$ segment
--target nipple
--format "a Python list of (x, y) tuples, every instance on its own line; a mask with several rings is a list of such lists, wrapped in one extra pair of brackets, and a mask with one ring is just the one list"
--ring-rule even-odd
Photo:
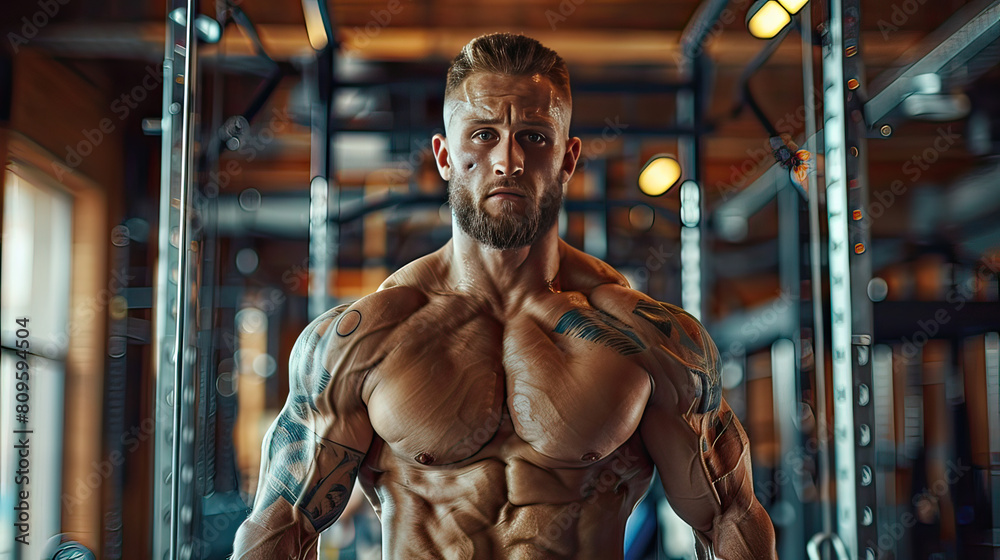
[(582, 456), (581, 460), (589, 462), (593, 462), (598, 460), (602, 456), (598, 453), (594, 452), (589, 452)]
[(432, 464), (435, 459), (431, 454), (424, 452), (416, 456), (415, 459), (418, 463), (426, 465)]

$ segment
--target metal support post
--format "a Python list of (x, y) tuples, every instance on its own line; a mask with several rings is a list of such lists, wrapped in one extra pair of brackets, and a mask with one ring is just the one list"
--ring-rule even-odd
[(802, 399), (800, 375), (801, 370), (800, 325), (801, 304), (800, 289), (800, 195), (791, 183), (790, 177), (787, 173), (776, 183), (779, 220), (779, 268), (781, 299), (792, 302), (792, 310), (782, 335), (772, 348), (772, 382), (774, 386), (776, 425), (779, 435), (780, 458), (779, 467), (785, 476), (780, 479), (780, 505), (789, 516), (782, 528), (778, 544), (779, 557), (793, 557), (800, 555), (805, 545), (804, 538), (805, 531), (802, 498), (802, 455), (799, 403)]
[(871, 303), (867, 298), (866, 289), (871, 273), (867, 249), (869, 242), (864, 216), (867, 200), (865, 128), (859, 94), (864, 75), (859, 56), (860, 24), (859, 0), (831, 0), (828, 34), (824, 42), (824, 94), (827, 203), (829, 226), (829, 249), (834, 390), (834, 422), (837, 488), (837, 532), (851, 558), (876, 559), (877, 533), (874, 464), (874, 447), (870, 435), (874, 425), (874, 414), (871, 367), (872, 331)]
[(332, 137), (334, 117), (334, 50), (327, 48), (317, 53), (315, 64), (308, 75), (313, 81), (309, 90), (316, 95), (311, 104), (310, 208), (309, 229), (309, 317), (314, 318), (332, 307), (334, 302), (330, 292), (336, 280), (336, 268), (339, 238), (339, 192), (333, 166), (333, 144)]
[[(192, 336), (195, 314), (190, 312), (197, 293), (196, 286), (192, 286), (192, 262), (197, 262), (190, 237), (190, 195), (193, 183), (194, 146), (193, 135), (197, 119), (197, 46), (194, 21), (199, 12), (197, 0), (169, 0), (164, 65), (164, 95), (163, 99), (161, 185), (159, 223), (159, 246), (156, 279), (155, 343), (156, 375), (154, 474), (153, 558), (175, 560), (192, 558), (191, 528), (194, 515), (192, 481), (194, 477), (193, 459), (195, 387), (193, 380), (196, 349)], [(184, 25), (177, 24), (168, 16), (175, 13), (183, 16)]]
[[(696, 133), (678, 137), (678, 158), (685, 180), (681, 186), (680, 198), (681, 212), (680, 252), (681, 256), (681, 307), (701, 321), (706, 321), (703, 293), (706, 281), (703, 273), (706, 269), (702, 261), (704, 239), (703, 234), (703, 203), (700, 182), (700, 136)], [(690, 88), (679, 90), (677, 96), (677, 126), (697, 128), (700, 124), (701, 97), (704, 58), (697, 56), (685, 60), (681, 71), (691, 84)]]
[(872, 368), (873, 330), (872, 302), (867, 293), (867, 287), (872, 278), (870, 223), (867, 219), (869, 191), (867, 172), (868, 168), (867, 127), (863, 116), (866, 94), (865, 71), (861, 54), (861, 0), (843, 0), (842, 22), (843, 26), (844, 78), (847, 89), (845, 99), (847, 197), (848, 249), (850, 272), (851, 313), (855, 435), (855, 469), (859, 484), (857, 488), (858, 542), (859, 557), (865, 560), (875, 560), (879, 555), (877, 514), (878, 509), (875, 454), (876, 402), (893, 396), (875, 392)]
[(990, 502), (992, 506), (992, 525), (988, 541), (995, 551), (1000, 549), (1000, 336), (995, 332), (985, 335), (985, 349), (986, 385), (989, 439), (989, 474)]

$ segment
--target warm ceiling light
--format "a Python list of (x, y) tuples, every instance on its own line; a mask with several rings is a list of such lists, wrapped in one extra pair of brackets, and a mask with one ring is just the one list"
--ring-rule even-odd
[(747, 26), (752, 36), (761, 39), (770, 39), (779, 33), (791, 20), (789, 13), (775, 0), (757, 0), (748, 11), (747, 18)]
[(778, 0), (779, 2), (790, 14), (795, 15), (804, 7), (808, 0)]
[(638, 182), (640, 190), (645, 194), (651, 196), (659, 196), (665, 193), (678, 182), (681, 176), (681, 166), (673, 156), (665, 154), (658, 154), (650, 159), (640, 171)]

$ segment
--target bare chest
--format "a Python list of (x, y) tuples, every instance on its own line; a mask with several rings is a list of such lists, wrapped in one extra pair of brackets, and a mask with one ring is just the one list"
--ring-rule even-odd
[[(394, 455), (393, 459), (437, 466), (455, 464), (486, 456), (531, 454), (532, 461), (550, 460), (552, 468), (585, 465), (610, 455), (634, 434), (650, 393), (649, 377), (631, 356), (644, 348), (628, 327), (591, 308), (556, 306), (548, 313), (518, 315), (504, 322), (466, 307), (428, 305), (396, 332), (386, 355), (366, 383), (367, 406), (374, 430), (387, 443), (382, 452)], [(504, 462), (514, 457), (498, 456)]]

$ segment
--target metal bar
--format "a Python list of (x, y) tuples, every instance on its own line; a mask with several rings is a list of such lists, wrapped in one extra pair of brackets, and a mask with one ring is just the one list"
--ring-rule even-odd
[[(113, 246), (111, 252), (112, 270), (122, 282), (113, 287), (109, 308), (107, 352), (108, 356), (104, 403), (104, 435), (108, 459), (123, 456), (123, 439), (125, 431), (125, 407), (127, 376), (126, 354), (128, 341), (128, 308), (122, 293), (127, 287), (129, 259), (129, 232), (127, 226), (119, 225), (112, 229), (111, 238)], [(120, 461), (110, 460), (111, 472), (108, 477), (109, 481), (104, 490), (107, 506), (103, 526), (102, 559), (115, 560), (122, 558), (122, 499), (123, 471)]]
[[(177, 173), (174, 163), (179, 156), (176, 138), (181, 125), (180, 103), (175, 100), (182, 95), (183, 85), (177, 83), (178, 74), (175, 69), (175, 62), (183, 48), (176, 36), (177, 25), (167, 17), (166, 22), (166, 36), (164, 50), (164, 82), (161, 127), (161, 174), (155, 300), (150, 302), (155, 317), (153, 342), (156, 367), (154, 460), (153, 475), (152, 558), (162, 560), (169, 554), (171, 537), (170, 517), (173, 422), (172, 403), (173, 377), (168, 374), (172, 367), (172, 336), (175, 329), (175, 319), (170, 311), (172, 304), (170, 294), (171, 283), (175, 281), (170, 272), (176, 268), (176, 241), (172, 239), (172, 225), (177, 223), (177, 209), (174, 205)], [(139, 289), (133, 288), (127, 291), (131, 307), (143, 305), (130, 295), (139, 293)], [(181, 6), (185, 0), (167, 0), (167, 13)]]
[(683, 30), (679, 41), (682, 55), (689, 60), (697, 58), (702, 54), (704, 43), (708, 36), (710, 31), (716, 24), (729, 3), (729, 0), (707, 0), (698, 5), (695, 13)]
[(817, 454), (822, 534), (832, 534), (833, 527), (832, 503), (830, 493), (830, 465), (826, 387), (825, 349), (826, 345), (822, 272), (822, 236), (820, 226), (818, 162), (817, 157), (817, 135), (815, 119), (815, 106), (811, 3), (807, 2), (800, 13), (802, 22), (800, 26), (803, 63), (803, 84), (805, 115), (805, 148), (811, 155), (807, 176), (807, 190), (809, 217), (810, 281), (813, 315), (812, 320), (813, 334), (815, 413), (817, 420)]
[(332, 85), (323, 83), (332, 78), (332, 55), (328, 50), (317, 54), (315, 63), (308, 75), (312, 81), (308, 90), (317, 97), (311, 102), (311, 146), (310, 167), (311, 171), (309, 213), (309, 251), (310, 273), (308, 315), (312, 319), (330, 308), (329, 287), (334, 280), (331, 263), (336, 257), (329, 246), (331, 225), (329, 220), (331, 215), (329, 163), (331, 153), (332, 93)]
[[(857, 539), (854, 550), (863, 560), (875, 560), (878, 555), (878, 509), (875, 454), (875, 446), (870, 435), (875, 427), (875, 402), (887, 396), (875, 392), (872, 369), (873, 331), (872, 302), (867, 293), (867, 287), (872, 278), (870, 221), (861, 218), (868, 213), (868, 168), (867, 127), (861, 119), (846, 119), (845, 123), (846, 143), (847, 212), (843, 217), (848, 229), (847, 251), (850, 269), (851, 341), (851, 360), (855, 432), (855, 470), (860, 484), (855, 488), (856, 496)], [(852, 84), (841, 101), (846, 114), (860, 114), (863, 110), (863, 100), (867, 98), (861, 39), (861, 0), (843, 0), (843, 82)]]
[(783, 402), (776, 401), (776, 414), (780, 414), (777, 422), (780, 434), (781, 468), (788, 476), (783, 479), (786, 483), (782, 485), (781, 498), (793, 515), (780, 534), (778, 543), (779, 557), (790, 558), (800, 555), (805, 546), (804, 536), (805, 530), (802, 497), (802, 474), (798, 465), (802, 455), (798, 402), (802, 401), (800, 376), (801, 366), (800, 331), (801, 327), (800, 266), (800, 196), (792, 185), (790, 176), (786, 174), (783, 184), (779, 184), (778, 205), (779, 232), (778, 239), (779, 255), (778, 268), (782, 295), (790, 301), (792, 306), (783, 336), (772, 348), (772, 361), (779, 355), (785, 362), (778, 380), (771, 381), (783, 383), (782, 394)]
[(829, 261), (833, 364), (834, 417), (837, 505), (837, 533), (852, 558), (857, 556), (857, 528), (854, 425), (854, 412), (852, 404), (851, 317), (850, 259), (848, 249), (847, 214), (846, 131), (843, 43), (842, 0), (830, 0), (828, 33), (824, 41), (823, 60), (825, 167), (829, 240)]
[[(959, 25), (957, 30), (942, 41), (936, 35), (927, 39), (931, 45), (936, 45), (924, 56), (901, 71), (894, 71), (895, 75), (887, 84), (864, 105), (865, 120), (874, 129), (880, 128), (884, 119), (910, 95), (914, 93), (913, 78), (925, 74), (939, 73), (952, 63), (961, 64), (975, 56), (991, 43), (1000, 37), (1000, 0), (994, 0), (982, 9), (977, 10), (970, 8), (961, 12), (943, 27), (948, 28), (967, 18), (966, 22)], [(875, 82), (883, 81), (881, 75)]]
[[(704, 204), (700, 186), (701, 170), (700, 137), (697, 132), (678, 137), (678, 158), (684, 180), (680, 189), (681, 229), (680, 236), (681, 242), (680, 251), (681, 305), (690, 314), (702, 321), (706, 320), (703, 296), (706, 280), (702, 257), (704, 241), (702, 216), (704, 211)], [(690, 79), (694, 87), (677, 92), (676, 107), (677, 122), (681, 127), (689, 127), (697, 131), (701, 124), (700, 112), (703, 104), (700, 98), (704, 75), (703, 69), (704, 59), (700, 56), (682, 61), (680, 70), (683, 77)]]
[[(782, 180), (782, 176), (787, 176), (787, 171), (779, 163), (773, 163), (756, 179), (735, 195), (716, 207), (713, 213), (713, 220), (717, 234), (726, 239), (732, 241), (738, 241), (745, 237), (748, 219), (764, 208), (777, 194), (776, 184)], [(815, 151), (822, 142), (823, 138), (813, 130), (811, 134), (807, 130), (806, 145), (815, 158)], [(814, 182), (815, 171), (810, 180)], [(813, 100), (809, 99), (807, 103), (811, 104)]]
[(772, 509), (782, 511), (778, 545), (779, 558), (796, 558), (805, 547), (803, 509), (800, 493), (801, 463), (802, 454), (799, 443), (799, 411), (800, 394), (796, 343), (790, 338), (780, 338), (771, 346), (772, 388), (775, 410), (775, 423), (780, 451), (778, 467), (783, 476), (778, 477), (780, 502)]
[(990, 537), (990, 543), (994, 549), (1000, 548), (1000, 336), (995, 332), (987, 334), (985, 338), (985, 348), (986, 386), (989, 434), (989, 471), (992, 513), (992, 529)]
[[(873, 386), (875, 398), (875, 418), (874, 429), (870, 434), (874, 446), (875, 458), (877, 501), (878, 507), (875, 511), (877, 517), (884, 519), (896, 519), (898, 515), (895, 496), (896, 482), (896, 446), (894, 420), (893, 359), (892, 347), (884, 344), (874, 346), (872, 362)], [(883, 543), (879, 543), (880, 553), (896, 555), (896, 540), (891, 538), (891, 546), (887, 549), (883, 548)]]
[(181, 487), (189, 468), (182, 460), (182, 442), (185, 438), (186, 432), (183, 420), (189, 392), (193, 393), (193, 387), (186, 383), (189, 371), (188, 352), (188, 296), (190, 235), (189, 228), (189, 198), (192, 180), (194, 118), (196, 87), (195, 62), (197, 55), (197, 43), (194, 24), (198, 12), (196, 0), (187, 0), (185, 17), (184, 88), (182, 107), (182, 117), (178, 229), (178, 258), (176, 290), (175, 294), (176, 316), (173, 356), (174, 374), (173, 405), (173, 431), (171, 469), (171, 513), (170, 517), (171, 535), (169, 554), (170, 560), (187, 560), (190, 556), (190, 546), (186, 548), (186, 555), (181, 554), (182, 525), (190, 525), (190, 515), (185, 516), (182, 507), (190, 508), (190, 503), (182, 506)]

